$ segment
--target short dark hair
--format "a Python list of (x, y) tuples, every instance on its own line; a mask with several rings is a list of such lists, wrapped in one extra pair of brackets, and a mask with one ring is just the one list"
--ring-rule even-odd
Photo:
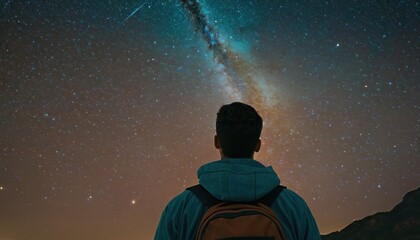
[(234, 158), (247, 158), (252, 156), (261, 134), (263, 121), (261, 117), (252, 106), (239, 102), (235, 102), (222, 106), (217, 114), (216, 127), (216, 131), (223, 154), (227, 157)]

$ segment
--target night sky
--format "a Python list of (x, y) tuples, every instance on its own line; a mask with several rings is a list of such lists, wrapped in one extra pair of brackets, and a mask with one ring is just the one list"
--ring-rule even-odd
[(170, 199), (187, 187), (197, 182), (196, 169), (204, 163), (219, 159), (218, 151), (213, 146), (216, 114), (221, 105), (235, 101), (242, 101), (253, 105), (263, 117), (262, 150), (254, 157), (264, 164), (273, 166), (284, 185), (300, 194), (310, 206), (322, 233), (339, 230), (353, 221), (380, 211), (388, 211), (401, 200), (405, 193), (420, 186), (420, 79), (420, 7), (418, 1), (376, 1), (372, 0), (328, 1), (200, 0), (195, 12), (179, 0), (119, 1), (24, 1), (2, 0), (0, 7), (0, 240), (90, 240), (94, 239), (117, 240), (152, 239), (162, 210)]

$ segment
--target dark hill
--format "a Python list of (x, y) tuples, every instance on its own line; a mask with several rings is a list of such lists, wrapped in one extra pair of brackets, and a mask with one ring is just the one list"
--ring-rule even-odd
[(335, 232), (322, 236), (322, 240), (345, 240), (349, 239), (356, 240), (372, 239), (379, 240), (420, 240), (420, 188), (407, 193), (404, 197), (402, 202), (397, 205), (389, 212), (381, 212), (354, 222), (349, 225), (339, 232)]

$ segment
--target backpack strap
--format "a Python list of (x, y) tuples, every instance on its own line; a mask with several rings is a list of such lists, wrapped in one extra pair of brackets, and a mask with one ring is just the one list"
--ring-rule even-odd
[(257, 202), (261, 203), (269, 207), (273, 204), (277, 197), (283, 189), (287, 188), (287, 187), (280, 185), (278, 185), (272, 190), (260, 199)]
[(196, 195), (206, 208), (209, 208), (214, 205), (221, 202), (221, 201), (213, 197), (202, 185), (198, 184), (187, 188), (186, 190), (192, 191), (191, 192), (195, 195)]

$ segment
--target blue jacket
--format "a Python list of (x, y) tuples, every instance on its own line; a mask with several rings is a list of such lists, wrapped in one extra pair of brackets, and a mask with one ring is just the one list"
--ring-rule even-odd
[[(260, 163), (252, 159), (236, 159), (224, 159), (217, 161), (208, 163), (199, 168), (198, 173), (199, 183), (211, 193), (217, 199), (229, 201), (250, 201), (257, 200), (269, 192), (275, 187), (280, 184), (280, 179), (271, 167), (266, 167)], [(200, 201), (194, 194), (189, 191), (184, 191), (169, 202), (161, 216), (160, 222), (155, 235), (155, 240), (191, 240), (195, 239), (196, 232), (201, 219), (204, 213), (204, 208)], [(303, 240), (321, 240), (318, 228), (311, 212), (304, 200), (294, 192), (288, 189), (284, 189), (279, 195), (271, 207), (277, 215), (281, 222), (287, 239), (292, 240), (296, 239)]]

